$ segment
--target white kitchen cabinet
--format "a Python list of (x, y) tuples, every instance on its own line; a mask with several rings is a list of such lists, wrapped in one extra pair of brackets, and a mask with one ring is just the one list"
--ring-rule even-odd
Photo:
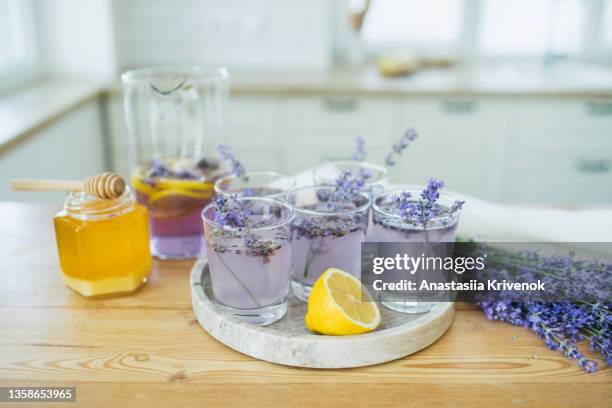
[(448, 189), (466, 193), (489, 199), (497, 199), (499, 194), (499, 178), (502, 170), (503, 148), (509, 120), (509, 107), (507, 102), (492, 98), (459, 98), (424, 97), (404, 99), (400, 121), (402, 128), (414, 127), (420, 136), (402, 155), (396, 167), (392, 171), (392, 179), (397, 182), (424, 185), (429, 177), (434, 177), (444, 180)]
[(612, 203), (612, 100), (572, 100), (545, 99), (517, 101), (515, 116), (505, 155), (503, 179), (505, 185), (501, 198), (505, 201), (527, 203), (533, 202), (563, 204), (608, 204)]
[(279, 170), (283, 165), (280, 142), (282, 137), (279, 126), (283, 119), (279, 117), (279, 101), (273, 97), (263, 97), (233, 96), (230, 101), (228, 110), (226, 142), (230, 145), (236, 155), (243, 163), (248, 171)]
[(344, 159), (350, 157), (354, 149), (354, 137), (361, 134), (366, 140), (366, 145), (372, 156), (382, 155), (382, 150), (388, 146), (394, 135), (393, 131), (394, 115), (397, 103), (393, 98), (340, 96), (288, 98), (284, 110), (284, 125), (281, 129), (280, 141), (283, 148), (282, 155), (285, 159), (284, 172), (296, 172), (312, 166), (324, 159)]

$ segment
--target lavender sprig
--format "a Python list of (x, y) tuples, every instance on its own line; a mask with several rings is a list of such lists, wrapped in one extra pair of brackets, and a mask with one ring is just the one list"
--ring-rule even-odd
[(271, 261), (271, 257), (275, 254), (276, 250), (280, 249), (281, 245), (277, 242), (267, 240), (263, 240), (254, 234), (248, 232), (243, 241), (246, 248), (246, 254), (252, 256), (257, 256), (262, 257), (264, 265)]
[[(421, 193), (418, 201), (413, 201), (410, 193), (405, 191), (397, 196), (393, 197), (393, 204), (395, 209), (399, 216), (414, 223), (417, 222), (425, 227), (427, 222), (433, 217), (440, 214), (435, 210), (436, 203), (440, 196), (439, 192), (444, 186), (444, 182), (431, 177), (426, 187)], [(454, 212), (463, 205), (456, 202)]]
[(352, 156), (353, 160), (359, 161), (363, 161), (367, 158), (367, 153), (365, 149), (365, 139), (361, 136), (357, 136), (355, 139), (355, 150)]
[(393, 144), (391, 150), (385, 157), (385, 165), (392, 166), (396, 164), (396, 160), (398, 156), (402, 154), (402, 152), (419, 136), (413, 128), (411, 128), (405, 131), (405, 132), (396, 143)]
[[(249, 217), (254, 215), (238, 198), (236, 194), (228, 196), (226, 195), (218, 195), (213, 200), (213, 205), (215, 212), (214, 217), (214, 221), (220, 225), (223, 230), (232, 229), (236, 229), (244, 232), (243, 242), (246, 249), (245, 253), (250, 256), (258, 256), (262, 257), (264, 263), (269, 263), (276, 250), (281, 247), (280, 243), (272, 240), (263, 240), (251, 231), (249, 221)], [(222, 253), (226, 252), (226, 248), (222, 245), (218, 243), (214, 246), (216, 251)]]
[(248, 181), (248, 177), (246, 176), (245, 169), (241, 162), (237, 159), (229, 146), (221, 144), (217, 146), (217, 151), (220, 157), (229, 165), (231, 169), (233, 174), (245, 181)]
[(250, 212), (239, 203), (235, 194), (230, 196), (219, 194), (213, 199), (214, 215), (214, 221), (219, 224), (223, 228), (236, 228), (241, 229), (247, 227), (247, 220)]
[(353, 202), (358, 198), (360, 194), (364, 189), (369, 176), (365, 171), (360, 171), (357, 175), (353, 176), (352, 172), (348, 170), (344, 170), (336, 181), (336, 184), (334, 190), (328, 198), (328, 204)]
[(465, 203), (465, 201), (459, 200), (455, 200), (450, 209), (449, 210), (450, 213), (453, 213), (462, 210), (463, 206)]

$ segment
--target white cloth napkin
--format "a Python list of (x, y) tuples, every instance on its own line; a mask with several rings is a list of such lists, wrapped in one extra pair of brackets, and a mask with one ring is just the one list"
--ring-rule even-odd
[[(506, 205), (494, 203), (464, 194), (448, 191), (446, 192), (466, 202), (462, 212), (459, 227), (459, 233), (487, 241), (529, 242), (533, 241), (544, 242), (612, 242), (612, 208), (559, 209), (555, 208)], [(297, 185), (313, 185), (312, 170), (305, 170), (295, 175)]]

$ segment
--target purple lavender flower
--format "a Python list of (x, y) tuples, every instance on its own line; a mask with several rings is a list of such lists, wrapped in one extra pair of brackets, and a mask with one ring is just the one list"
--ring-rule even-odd
[(368, 176), (367, 172), (361, 172), (355, 176), (348, 170), (344, 170), (336, 181), (335, 189), (334, 190), (329, 197), (327, 201), (331, 204), (336, 203), (342, 203), (353, 202), (358, 199), (360, 193), (364, 190)]
[(450, 209), (449, 210), (450, 213), (453, 213), (459, 211), (463, 208), (463, 206), (465, 203), (465, 201), (459, 200), (455, 200)]
[(266, 240), (261, 240), (259, 237), (252, 233), (247, 233), (243, 241), (246, 248), (246, 254), (250, 256), (257, 256), (262, 257), (263, 263), (265, 264), (269, 263), (276, 250), (280, 249), (281, 245), (277, 242)]
[(244, 208), (238, 200), (236, 195), (229, 196), (220, 194), (213, 199), (213, 204), (215, 212), (214, 215), (214, 220), (223, 228), (229, 227), (230, 228), (237, 228), (241, 229), (246, 227), (249, 214), (248, 210)]
[[(147, 173), (147, 177), (151, 179), (160, 178), (171, 178), (189, 180), (198, 180), (202, 175), (202, 171), (207, 170), (199, 166), (204, 159), (202, 159), (199, 163), (192, 167), (184, 167), (176, 169), (172, 169), (159, 160), (155, 159), (150, 161)], [(143, 183), (149, 181), (150, 184), (155, 184), (153, 180), (149, 180), (143, 179)], [(211, 168), (215, 165), (212, 163)]]
[[(436, 209), (436, 203), (440, 196), (439, 191), (445, 186), (443, 181), (430, 178), (426, 187), (421, 193), (418, 201), (412, 200), (411, 194), (407, 192), (403, 192), (398, 196), (393, 197), (393, 205), (397, 214), (401, 217), (414, 223), (418, 222), (425, 227), (427, 222), (433, 217), (440, 214)], [(458, 204), (459, 208), (464, 204)], [(458, 208), (454, 208), (455, 212)]]
[(419, 136), (414, 129), (410, 128), (403, 134), (397, 142), (393, 144), (391, 150), (385, 157), (385, 164), (388, 166), (392, 166), (396, 164), (396, 160), (398, 156), (402, 154), (402, 152)]
[(353, 160), (359, 161), (363, 161), (367, 158), (367, 153), (365, 149), (365, 139), (361, 136), (357, 136), (355, 139), (355, 151), (352, 156)]
[(248, 181), (248, 177), (246, 176), (245, 169), (241, 162), (237, 160), (231, 149), (228, 145), (224, 145), (220, 144), (217, 148), (217, 151), (220, 157), (231, 167), (232, 173), (239, 177), (245, 181)]
[(149, 167), (147, 176), (154, 178), (163, 177), (167, 177), (171, 175), (171, 171), (160, 161), (156, 159), (154, 159), (149, 162)]

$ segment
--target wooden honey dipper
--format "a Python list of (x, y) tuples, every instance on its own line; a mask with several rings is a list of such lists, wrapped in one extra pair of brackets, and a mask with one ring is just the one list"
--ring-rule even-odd
[(122, 177), (112, 172), (106, 172), (87, 177), (84, 181), (62, 180), (19, 179), (11, 180), (10, 184), (12, 189), (16, 191), (75, 191), (82, 190), (91, 195), (101, 199), (112, 199), (121, 196), (125, 190), (126, 184)]

